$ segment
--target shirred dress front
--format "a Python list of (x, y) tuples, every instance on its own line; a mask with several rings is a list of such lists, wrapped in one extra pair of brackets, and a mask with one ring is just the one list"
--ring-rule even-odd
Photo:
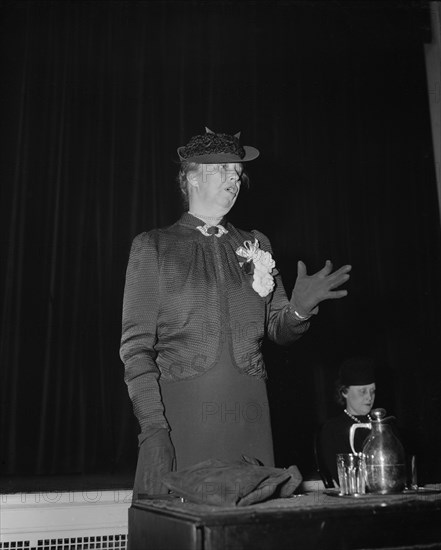
[(261, 249), (272, 253), (268, 237), (257, 231), (246, 232), (238, 229), (224, 219), (220, 222), (227, 229), (227, 234), (204, 236), (199, 229), (205, 223), (187, 212), (171, 227), (140, 234), (133, 241), (127, 270), (124, 296), (121, 356), (125, 366), (125, 378), (136, 415), (143, 433), (155, 428), (168, 428), (176, 453), (176, 465), (179, 470), (208, 458), (236, 460), (245, 455), (257, 458), (270, 467), (274, 463), (270, 419), (266, 387), (266, 372), (261, 350), (264, 336), (282, 345), (288, 345), (301, 336), (309, 327), (309, 323), (300, 321), (294, 316), (279, 274), (274, 268), (275, 288), (267, 297), (261, 297), (252, 287), (253, 275), (246, 273), (241, 264), (245, 261), (235, 251), (247, 241), (258, 240)]

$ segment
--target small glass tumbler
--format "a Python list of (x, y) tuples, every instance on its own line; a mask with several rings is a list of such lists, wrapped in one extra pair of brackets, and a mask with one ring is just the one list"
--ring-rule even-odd
[(337, 466), (339, 481), (340, 495), (354, 495), (365, 494), (365, 487), (366, 471), (364, 457), (362, 453), (355, 454), (351, 453), (343, 453), (341, 454), (337, 454)]

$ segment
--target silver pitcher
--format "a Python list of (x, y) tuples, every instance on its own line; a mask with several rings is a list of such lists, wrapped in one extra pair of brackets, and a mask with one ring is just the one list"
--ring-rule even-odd
[(393, 432), (391, 426), (386, 422), (393, 417), (385, 417), (386, 413), (385, 409), (380, 408), (378, 409), (373, 409), (370, 414), (372, 418), (371, 422), (354, 424), (350, 427), (350, 444), (353, 452), (356, 453), (354, 446), (354, 442), (355, 430), (359, 428), (366, 428), (371, 429), (371, 433), (365, 441), (363, 447), (362, 452), (365, 458), (366, 476), (366, 486), (369, 492), (382, 494), (402, 492), (405, 488), (406, 482), (405, 453), (402, 444)]

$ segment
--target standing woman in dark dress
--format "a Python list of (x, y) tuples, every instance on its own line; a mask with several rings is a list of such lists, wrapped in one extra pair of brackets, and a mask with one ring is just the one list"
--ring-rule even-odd
[(178, 149), (181, 165), (179, 180), (187, 208), (178, 221), (171, 226), (142, 233), (134, 238), (127, 269), (124, 297), (121, 354), (125, 367), (125, 380), (140, 427), (138, 463), (134, 482), (134, 500), (139, 493), (158, 494), (168, 492), (160, 477), (174, 469), (181, 470), (211, 457), (233, 462), (243, 455), (257, 458), (268, 467), (274, 465), (272, 438), (265, 379), (266, 373), (261, 351), (264, 335), (281, 345), (288, 345), (304, 334), (321, 301), (346, 296), (347, 290), (334, 290), (349, 279), (350, 266), (344, 266), (334, 272), (330, 261), (317, 273), (308, 276), (304, 263), (299, 262), (297, 279), (291, 299), (287, 298), (268, 238), (257, 230), (245, 231), (235, 227), (224, 218), (236, 201), (242, 184), (247, 182), (243, 165), (259, 156), (258, 149), (240, 144), (239, 135), (216, 134), (207, 129), (205, 134), (193, 137), (187, 145)]
[[(341, 364), (335, 387), (336, 402), (344, 408), (341, 414), (326, 421), (319, 433), (317, 445), (318, 468), (327, 487), (338, 486), (338, 478), (336, 460), (336, 455), (340, 453), (352, 453), (349, 438), (350, 427), (355, 423), (367, 423), (371, 421), (370, 412), (374, 404), (376, 390), (374, 364), (370, 358), (362, 357), (354, 357), (348, 359)], [(356, 430), (354, 445), (357, 452), (362, 452), (363, 442), (370, 433), (368, 429), (361, 428)]]

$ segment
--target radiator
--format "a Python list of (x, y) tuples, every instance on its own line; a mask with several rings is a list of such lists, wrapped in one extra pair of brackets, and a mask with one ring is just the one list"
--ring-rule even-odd
[(0, 495), (0, 550), (109, 550), (125, 550), (127, 543), (128, 509), (131, 503), (132, 490), (112, 490), (108, 491), (44, 492), (8, 494)]

